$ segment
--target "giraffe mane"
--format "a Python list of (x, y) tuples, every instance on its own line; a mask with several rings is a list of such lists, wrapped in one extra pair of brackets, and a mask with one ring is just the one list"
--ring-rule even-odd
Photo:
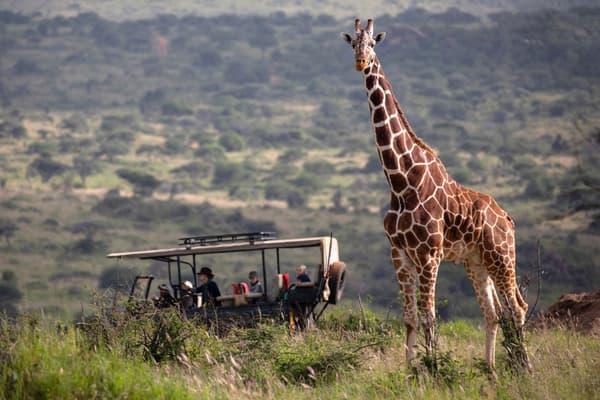
[(393, 97), (396, 108), (397, 114), (400, 119), (402, 123), (406, 128), (408, 133), (411, 138), (417, 145), (425, 150), (431, 152), (438, 160), (437, 152), (433, 149), (416, 134), (413, 130), (407, 119), (404, 114), (393, 92), (391, 92)]
[(436, 151), (433, 149), (418, 136), (413, 130), (410, 124), (405, 116), (392, 88), (392, 86), (384, 72), (379, 58), (376, 54), (373, 61), (377, 63), (380, 70), (380, 74), (387, 82), (390, 87), (390, 92), (393, 98), (397, 113), (398, 116), (402, 123), (406, 128), (408, 134), (411, 139), (420, 147), (426, 151), (430, 152), (435, 157), (437, 161), (441, 162)]

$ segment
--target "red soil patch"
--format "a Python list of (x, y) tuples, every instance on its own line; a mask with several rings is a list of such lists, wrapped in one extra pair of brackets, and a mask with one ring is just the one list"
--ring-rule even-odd
[(565, 327), (600, 338), (600, 290), (592, 293), (566, 294), (562, 295), (557, 302), (550, 306), (546, 313), (539, 317), (534, 318), (530, 322), (533, 328), (552, 327)]

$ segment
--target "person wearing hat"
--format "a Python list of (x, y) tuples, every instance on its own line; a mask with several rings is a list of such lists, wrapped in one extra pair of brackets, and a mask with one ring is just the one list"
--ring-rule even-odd
[(252, 293), (258, 293), (262, 294), (263, 290), (261, 282), (258, 280), (257, 273), (256, 271), (250, 271), (248, 277), (250, 283), (249, 288), (249, 292)]
[(217, 299), (221, 294), (217, 284), (213, 281), (214, 275), (211, 269), (207, 267), (202, 267), (198, 273), (199, 282), (200, 286), (196, 289), (196, 293), (201, 294), (202, 296), (202, 302), (205, 304), (210, 304), (214, 306), (220, 306), (220, 303)]
[(167, 308), (175, 305), (177, 300), (173, 297), (167, 284), (162, 284), (158, 286), (159, 291), (159, 295), (157, 298), (156, 295), (153, 299), (155, 306), (159, 308)]

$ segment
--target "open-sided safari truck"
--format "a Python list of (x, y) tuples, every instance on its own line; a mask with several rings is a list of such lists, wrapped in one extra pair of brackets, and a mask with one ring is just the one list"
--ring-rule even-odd
[[(203, 323), (221, 323), (243, 326), (255, 326), (258, 321), (271, 320), (289, 323), (291, 327), (304, 328), (320, 317), (329, 304), (335, 304), (340, 301), (344, 289), (346, 274), (346, 265), (340, 260), (337, 240), (332, 236), (285, 239), (277, 239), (273, 232), (246, 233), (189, 237), (181, 238), (178, 247), (162, 249), (126, 252), (109, 254), (108, 258), (148, 260), (162, 263), (168, 272), (167, 286), (174, 300), (173, 305), (179, 307), (190, 318), (194, 318)], [(202, 284), (197, 277), (201, 267), (207, 265), (209, 260), (222, 294), (216, 298), (218, 306), (202, 300), (202, 295), (193, 291)], [(231, 276), (241, 266), (248, 269), (236, 272), (247, 278), (248, 270), (256, 270), (263, 287), (262, 293), (249, 293), (247, 284), (238, 280), (228, 282), (222, 279), (224, 275)], [(148, 302), (154, 277), (150, 275), (136, 277), (130, 295), (131, 301)], [(307, 264), (311, 283), (297, 284), (293, 267), (299, 264)], [(191, 293), (183, 290), (186, 281), (194, 286)]]

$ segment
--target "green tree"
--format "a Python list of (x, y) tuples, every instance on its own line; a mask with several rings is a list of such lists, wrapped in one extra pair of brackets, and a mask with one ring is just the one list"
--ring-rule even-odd
[(303, 208), (307, 206), (308, 200), (308, 196), (302, 191), (298, 189), (293, 189), (287, 192), (286, 199), (289, 208)]
[(120, 169), (115, 172), (118, 176), (127, 181), (132, 185), (134, 194), (135, 196), (144, 197), (150, 197), (160, 184), (160, 181), (151, 174), (134, 170), (128, 169)]
[(161, 108), (162, 114), (170, 116), (178, 116), (193, 115), (193, 109), (186, 104), (182, 102), (178, 101), (170, 101), (163, 104)]
[(79, 114), (74, 114), (70, 116), (63, 119), (60, 125), (61, 128), (68, 130), (72, 132), (78, 132), (80, 133), (88, 131), (88, 126), (87, 122), (85, 118)]
[(96, 240), (95, 237), (97, 234), (105, 229), (105, 225), (101, 222), (95, 221), (83, 221), (67, 227), (67, 230), (74, 234), (83, 235), (82, 239), (77, 241), (68, 248), (69, 252), (80, 254), (92, 254), (97, 251), (106, 249), (105, 243), (100, 240)]
[(136, 275), (136, 271), (131, 268), (119, 266), (114, 266), (103, 270), (99, 277), (99, 289), (111, 289), (119, 291), (125, 291), (130, 289)]
[(10, 240), (18, 229), (18, 225), (13, 221), (11, 219), (5, 218), (0, 218), (0, 235), (4, 237), (7, 244), (8, 245), (10, 245)]
[(80, 177), (82, 181), (83, 186), (86, 187), (86, 179), (95, 172), (99, 170), (99, 165), (92, 159), (88, 155), (80, 154), (73, 159), (73, 167)]
[(68, 168), (67, 166), (59, 162), (52, 159), (50, 155), (44, 154), (34, 160), (28, 167), (28, 176), (34, 176), (39, 175), (43, 182), (48, 182), (53, 176), (60, 175), (65, 172)]
[(229, 152), (242, 150), (244, 147), (244, 142), (243, 138), (239, 135), (235, 133), (228, 133), (223, 135), (219, 138), (219, 142), (224, 149)]
[(307, 172), (318, 175), (330, 175), (335, 173), (335, 166), (331, 163), (327, 161), (323, 160), (317, 160), (313, 161), (308, 161), (304, 163), (303, 168)]
[(0, 314), (5, 313), (9, 316), (13, 317), (18, 314), (17, 304), (21, 299), (23, 295), (19, 288), (17, 287), (16, 282), (9, 282), (2, 280), (0, 283)]
[(236, 163), (225, 161), (218, 161), (215, 165), (215, 169), (213, 177), (213, 184), (220, 186), (224, 186), (229, 184), (233, 184), (242, 180), (247, 176), (248, 170), (244, 164)]

